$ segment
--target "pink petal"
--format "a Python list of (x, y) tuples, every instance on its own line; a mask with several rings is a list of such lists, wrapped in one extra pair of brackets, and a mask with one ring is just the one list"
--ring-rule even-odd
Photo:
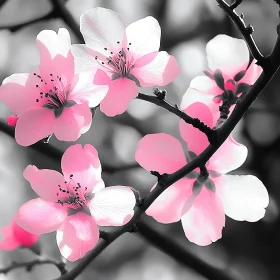
[(15, 218), (13, 220), (12, 225), (14, 236), (20, 244), (21, 246), (26, 247), (30, 247), (34, 245), (39, 239), (39, 235), (33, 234), (25, 230), (15, 223), (16, 215)]
[(16, 220), (17, 224), (24, 229), (29, 232), (34, 234), (38, 234), (38, 235), (56, 231), (67, 217), (67, 208), (62, 206), (58, 203), (47, 202), (39, 198), (31, 200), (23, 205), (19, 210)]
[(94, 77), (93, 83), (97, 85), (108, 85), (111, 81), (111, 77), (110, 79), (108, 75), (107, 74), (107, 73), (100, 69), (98, 69), (95, 74)]
[(94, 188), (101, 179), (101, 165), (98, 157), (98, 153), (94, 147), (88, 144), (84, 146), (84, 149), (81, 144), (77, 144), (69, 147), (62, 156), (61, 165), (65, 178), (69, 179), (71, 174), (75, 183), (79, 183), (89, 191), (93, 190)]
[(36, 101), (38, 97), (38, 90), (35, 86), (36, 84), (34, 81), (34, 74), (23, 73), (21, 74), (14, 74), (8, 77), (4, 80), (2, 85), (0, 88), (0, 99), (4, 101), (11, 110), (17, 114), (21, 114), (28, 109), (40, 106)]
[(209, 67), (211, 70), (215, 70), (219, 69), (220, 70), (231, 78), (233, 78), (238, 72), (246, 69), (249, 62), (249, 52), (246, 44), (244, 40), (240, 39), (233, 38), (229, 36), (225, 35), (217, 35), (215, 38), (209, 41), (206, 47), (207, 58)]
[(235, 141), (232, 137), (233, 136), (229, 136), (225, 142), (223, 144), (217, 151), (210, 159), (208, 162), (207, 169), (215, 171), (221, 173), (227, 173), (238, 168), (239, 167), (244, 163), (247, 157), (248, 152), (247, 147)]
[[(132, 68), (133, 69), (129, 72), (133, 75), (138, 79), (142, 87), (156, 86), (164, 86), (168, 84), (174, 80), (180, 73), (180, 68), (175, 58), (164, 51), (160, 51), (157, 55), (153, 60), (146, 64), (140, 67), (137, 67), (137, 60), (136, 63), (136, 67)], [(153, 54), (148, 54), (149, 56)]]
[(0, 250), (10, 251), (14, 250), (20, 246), (21, 245), (14, 235), (12, 224), (6, 226), (1, 229), (0, 228), (0, 233), (1, 233), (3, 237), (2, 238), (0, 241)]
[(111, 186), (113, 187), (108, 187), (101, 190), (95, 194), (94, 198), (90, 201), (88, 206), (92, 215), (95, 219), (99, 226), (121, 226), (125, 224), (133, 217), (134, 213), (134, 207), (136, 203), (135, 195), (134, 194), (130, 187), (120, 186)]
[(86, 253), (94, 248), (98, 242), (99, 238), (99, 231), (96, 223), (94, 219), (90, 216), (82, 212), (78, 212), (78, 213), (67, 217), (57, 232), (57, 243), (60, 251), (63, 257), (72, 262), (84, 257)]
[(139, 20), (127, 26), (126, 31), (127, 42), (130, 43), (129, 48), (129, 52), (135, 54), (134, 58), (137, 59), (144, 55), (154, 52), (159, 50), (160, 44), (161, 29), (159, 23), (155, 18), (149, 16)]
[[(119, 14), (111, 10), (103, 8), (98, 7), (96, 8), (90, 9), (83, 13), (80, 20), (81, 31), (85, 40), (87, 47), (104, 54), (108, 56), (110, 53), (109, 51), (116, 52), (114, 51), (118, 49), (123, 45), (121, 45), (123, 38), (125, 34), (125, 28), (126, 26), (123, 20)], [(108, 50), (103, 49), (107, 48)], [(119, 44), (116, 42), (120, 42)]]
[(27, 146), (31, 145), (53, 133), (54, 126), (55, 120), (54, 112), (49, 109), (40, 107), (42, 108), (35, 108), (28, 110), (21, 115), (18, 120), (15, 131), (15, 138), (17, 143), (23, 146)]
[(194, 201), (192, 206), (188, 212), (182, 217), (182, 223), (185, 234), (188, 239), (192, 242), (197, 244), (201, 246), (205, 246), (210, 244), (216, 241), (222, 237), (222, 230), (225, 225), (225, 218), (223, 206), (221, 199), (213, 192), (209, 190), (205, 187), (203, 188)]
[(58, 199), (57, 194), (59, 191), (59, 186), (64, 186), (64, 177), (59, 172), (52, 170), (45, 169), (39, 170), (36, 166), (32, 165), (28, 165), (24, 171), (23, 174), (24, 178), (29, 181), (30, 184), (33, 190), (43, 199), (47, 201), (57, 202)]
[(138, 94), (138, 89), (134, 81), (130, 80), (126, 78), (118, 78), (120, 79), (113, 80), (109, 85), (109, 90), (105, 98), (101, 101), (100, 106), (100, 110), (105, 114), (110, 117), (112, 117), (116, 115), (121, 114), (125, 112), (131, 100), (137, 96)]
[(163, 133), (156, 134), (149, 134), (144, 137), (139, 141), (135, 156), (136, 161), (144, 168), (148, 171), (157, 171), (161, 174), (166, 173), (172, 173), (176, 171), (182, 167), (186, 164), (186, 160), (184, 152), (182, 147), (180, 143), (177, 139), (170, 135)]
[(263, 71), (261, 67), (256, 64), (256, 59), (254, 59), (247, 70), (245, 75), (244, 76), (239, 82), (240, 83), (245, 83), (251, 85), (253, 85), (259, 77)]
[(88, 131), (91, 125), (92, 119), (92, 114), (86, 102), (82, 104), (77, 104), (69, 108), (65, 108), (61, 116), (57, 118), (55, 123), (54, 130), (55, 135), (58, 140), (67, 141), (75, 141), (84, 133)]
[(225, 210), (225, 214), (233, 219), (240, 221), (256, 222), (265, 216), (265, 208), (268, 206), (269, 200), (268, 192), (263, 184), (257, 177), (250, 175), (239, 176), (237, 175), (225, 175), (221, 176), (219, 180), (215, 181), (215, 185), (221, 189), (221, 196), (224, 206)]
[(88, 72), (83, 72), (75, 75), (74, 79), (73, 79), (71, 87), (72, 87), (71, 91), (68, 97), (68, 100), (72, 100), (78, 103), (88, 102), (89, 107), (94, 107), (98, 106), (101, 101), (103, 100), (107, 93), (109, 89), (107, 85), (99, 85), (93, 84), (94, 77), (96, 72), (94, 71), (86, 71)]
[[(197, 154), (197, 155), (201, 153), (209, 144), (209, 142), (205, 134), (200, 131), (196, 128), (182, 120), (180, 120), (179, 128), (180, 130), (181, 137), (186, 141), (189, 151), (191, 151)], [(198, 102), (196, 102), (189, 106), (183, 111), (189, 115), (194, 118), (198, 118), (203, 122), (210, 127), (213, 127), (213, 118), (212, 114), (209, 109), (205, 104)]]
[(182, 178), (182, 179), (178, 181), (172, 185), (167, 189), (153, 202), (151, 206), (147, 209), (146, 214), (153, 217), (156, 220), (161, 223), (171, 223), (176, 222), (180, 220), (183, 214), (182, 212), (185, 205), (188, 199), (192, 193), (192, 187), (193, 181), (186, 178)]

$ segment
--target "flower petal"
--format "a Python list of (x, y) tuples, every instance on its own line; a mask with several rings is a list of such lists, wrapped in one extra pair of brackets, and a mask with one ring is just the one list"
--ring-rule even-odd
[[(119, 14), (111, 10), (103, 8), (98, 7), (96, 8), (90, 9), (83, 13), (80, 19), (81, 31), (85, 40), (87, 47), (106, 55), (110, 54), (110, 51), (114, 52), (121, 47), (122, 40), (125, 34), (125, 28), (126, 26), (123, 20)], [(105, 50), (106, 47), (109, 50)], [(116, 42), (120, 42), (119, 44)]]
[(121, 114), (125, 112), (131, 100), (137, 96), (138, 94), (138, 90), (137, 86), (134, 81), (124, 78), (118, 78), (120, 79), (113, 80), (109, 85), (109, 90), (107, 94), (100, 104), (100, 110), (105, 114), (108, 116), (112, 117), (116, 115)]
[(244, 76), (239, 82), (240, 83), (245, 83), (251, 85), (253, 85), (259, 77), (263, 71), (263, 70), (260, 66), (256, 64), (258, 60), (254, 59), (247, 70)]
[(21, 245), (14, 235), (12, 224), (10, 224), (0, 229), (0, 233), (1, 233), (3, 237), (0, 241), (0, 250), (4, 250), (9, 251), (15, 250), (17, 248)]
[(139, 20), (127, 26), (126, 31), (127, 42), (132, 44), (128, 46), (129, 48), (129, 52), (131, 52), (135, 55), (134, 58), (137, 59), (144, 55), (154, 52), (159, 50), (160, 44), (161, 29), (159, 23), (155, 18), (149, 16)]
[(233, 139), (231, 135), (230, 135), (222, 145), (210, 159), (209, 159), (207, 167), (210, 171), (211, 170), (221, 173), (227, 173), (240, 167), (245, 161), (247, 157), (248, 152), (247, 147), (237, 142)]
[(223, 35), (218, 35), (213, 39), (209, 41), (206, 47), (207, 58), (209, 67), (212, 70), (216, 70), (218, 69), (222, 72), (226, 74), (232, 79), (237, 73), (246, 69), (248, 65), (249, 61), (249, 52), (246, 44), (244, 40), (240, 39), (233, 38), (229, 36), (221, 34)]
[(75, 75), (75, 76), (72, 82), (72, 88), (70, 93), (68, 97), (68, 100), (72, 100), (78, 103), (88, 102), (89, 107), (95, 107), (99, 105), (106, 95), (109, 89), (107, 85), (99, 85), (93, 84), (94, 77), (96, 72), (94, 71), (86, 71), (88, 72), (83, 72)]
[(62, 156), (61, 165), (65, 178), (70, 178), (70, 175), (72, 175), (74, 181), (81, 184), (81, 186), (86, 187), (88, 191), (91, 191), (95, 186), (101, 179), (101, 165), (98, 157), (98, 153), (96, 149), (92, 146), (88, 144), (84, 145), (84, 149), (81, 144), (77, 144), (69, 147)]
[(185, 110), (191, 105), (198, 102), (205, 104), (210, 110), (213, 114), (219, 113), (219, 108), (215, 102), (213, 100), (213, 96), (207, 93), (199, 91), (195, 89), (189, 87), (186, 92), (183, 96), (182, 101), (180, 106), (182, 110)]
[(222, 234), (222, 230), (225, 225), (225, 218), (223, 206), (221, 199), (213, 192), (204, 187), (203, 187), (201, 191), (197, 196), (193, 203), (192, 207), (190, 209), (182, 218), (182, 223), (186, 237), (192, 242), (197, 244), (201, 246), (205, 246), (210, 244), (216, 241), (221, 238)]
[(127, 223), (133, 217), (134, 213), (134, 207), (136, 203), (135, 195), (134, 194), (130, 187), (120, 186), (111, 186), (113, 187), (108, 187), (101, 190), (95, 194), (94, 198), (90, 201), (89, 206), (90, 211), (99, 226), (121, 226)]
[(211, 79), (207, 76), (197, 76), (191, 81), (190, 86), (192, 88), (204, 93), (206, 93), (213, 96), (212, 97), (212, 98), (223, 93), (223, 90), (218, 87), (215, 81)]
[(16, 221), (16, 216), (15, 216), (12, 223), (12, 227), (14, 235), (14, 236), (20, 244), (22, 246), (26, 247), (30, 247), (34, 245), (39, 239), (39, 235), (33, 234), (25, 230), (18, 225), (16, 224), (15, 219)]
[(161, 223), (171, 223), (176, 222), (180, 220), (183, 214), (182, 212), (185, 205), (188, 199), (192, 193), (192, 189), (193, 179), (192, 181), (186, 178), (182, 178), (182, 179), (178, 181), (165, 190), (151, 205), (147, 210), (146, 214), (153, 217), (156, 220)]
[(221, 197), (223, 201), (225, 212), (225, 214), (233, 219), (240, 221), (256, 222), (265, 216), (265, 208), (268, 206), (269, 200), (268, 192), (263, 184), (257, 177), (250, 175), (239, 176), (237, 175), (223, 175), (220, 179), (215, 185), (220, 184), (219, 188), (221, 189)]
[(65, 108), (62, 113), (60, 117), (57, 118), (55, 123), (54, 130), (55, 137), (59, 140), (66, 141), (75, 141), (84, 133), (88, 131), (91, 125), (92, 119), (92, 114), (86, 102), (82, 104), (77, 104), (69, 108)]
[(57, 203), (47, 202), (39, 198), (31, 200), (23, 205), (19, 210), (16, 220), (17, 224), (24, 229), (29, 232), (34, 234), (38, 234), (38, 235), (56, 231), (67, 217), (67, 208)]
[(24, 112), (18, 119), (15, 131), (15, 138), (17, 143), (23, 146), (27, 146), (31, 145), (53, 133), (54, 126), (55, 120), (54, 112), (46, 108), (36, 108), (30, 109)]
[(149, 134), (142, 138), (138, 143), (138, 147), (135, 154), (135, 158), (138, 163), (144, 168), (148, 171), (156, 171), (161, 174), (166, 173), (172, 173), (176, 171), (182, 167), (186, 164), (186, 160), (184, 152), (182, 146), (178, 140), (172, 136), (164, 133), (159, 133), (157, 134)]
[[(153, 60), (148, 59), (149, 62), (143, 66), (143, 62), (139, 63), (138, 64), (136, 60), (135, 67), (129, 72), (133, 75), (138, 79), (142, 87), (156, 86), (164, 86), (168, 84), (174, 80), (180, 73), (180, 68), (175, 58), (164, 51), (162, 51), (157, 53)], [(155, 54), (153, 53), (147, 55), (148, 57)], [(140, 60), (144, 60), (143, 56)]]
[(94, 219), (90, 216), (82, 212), (78, 212), (78, 213), (67, 217), (57, 232), (57, 243), (62, 256), (68, 260), (73, 262), (85, 256), (86, 253), (94, 248), (98, 242), (99, 238), (99, 231), (96, 223)]
[(4, 101), (11, 110), (17, 114), (21, 114), (25, 111), (31, 108), (40, 106), (36, 100), (38, 97), (38, 91), (36, 87), (35, 88), (35, 83), (31, 83), (34, 79), (34, 75), (27, 73), (23, 73), (21, 74), (14, 74), (4, 79), (2, 86), (0, 88), (0, 99)]
[(63, 176), (59, 172), (52, 170), (45, 169), (39, 170), (36, 166), (32, 165), (28, 165), (24, 171), (23, 174), (24, 178), (29, 181), (30, 184), (33, 190), (43, 199), (47, 201), (57, 202), (58, 199), (57, 194), (59, 191), (59, 186), (63, 186), (65, 181)]
[[(181, 137), (186, 141), (189, 151), (196, 153), (197, 155), (201, 153), (209, 144), (209, 142), (206, 135), (191, 125), (182, 120), (180, 120), (179, 126)], [(183, 111), (192, 117), (200, 119), (203, 123), (210, 127), (213, 127), (213, 118), (212, 114), (209, 109), (205, 104), (198, 102), (196, 102), (189, 106)]]
[(40, 32), (37, 36), (37, 43), (40, 50), (40, 54), (42, 59), (42, 55), (46, 55), (45, 51), (49, 51), (48, 52), (52, 60), (56, 55), (63, 55), (61, 56), (67, 57), (71, 47), (71, 42), (70, 35), (67, 29), (63, 28), (60, 28), (57, 34), (54, 30), (44, 30)]

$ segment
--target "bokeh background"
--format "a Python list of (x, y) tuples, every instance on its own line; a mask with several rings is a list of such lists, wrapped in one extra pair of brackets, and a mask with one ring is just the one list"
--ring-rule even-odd
[[(181, 247), (213, 266), (228, 272), (237, 280), (280, 280), (280, 224), (279, 215), (280, 193), (280, 86), (278, 74), (250, 109), (234, 132), (235, 139), (249, 147), (249, 155), (245, 164), (234, 173), (243, 174), (254, 174), (263, 181), (270, 194), (270, 203), (265, 218), (257, 223), (237, 222), (227, 217), (222, 239), (207, 247), (200, 247), (189, 242), (185, 237), (180, 223), (165, 225), (158, 224), (152, 218), (143, 217), (154, 229), (179, 243)], [(65, 4), (78, 24), (80, 15), (87, 9), (98, 6), (110, 8), (120, 13), (128, 24), (150, 14), (158, 19), (162, 28), (161, 49), (167, 51), (176, 57), (182, 69), (181, 74), (168, 88), (168, 101), (179, 104), (192, 78), (207, 68), (205, 56), (205, 44), (217, 34), (227, 34), (237, 38), (241, 36), (232, 23), (217, 6), (214, 0), (70, 0)], [(77, 143), (91, 143), (97, 148), (104, 168), (103, 177), (107, 185), (129, 185), (139, 190), (143, 196), (147, 195), (156, 178), (136, 165), (134, 155), (138, 141), (147, 133), (166, 132), (180, 139), (178, 127), (178, 118), (170, 114), (163, 109), (140, 100), (134, 100), (125, 114), (114, 118), (108, 118), (97, 110), (91, 129), (79, 139)], [(138, 234), (125, 234), (101, 254), (84, 272), (78, 279), (113, 280), (184, 280), (201, 280), (206, 278), (186, 266), (181, 265), (146, 241)], [(9, 223), (11, 218), (23, 203), (36, 196), (22, 176), (23, 169), (29, 164), (33, 164), (40, 168), (60, 169), (60, 153), (73, 143), (58, 142), (53, 136), (49, 144), (41, 144), (37, 149), (18, 146), (10, 135), (12, 131), (5, 126), (5, 118), (10, 112), (4, 103), (0, 102), (0, 227)], [(39, 55), (36, 46), (36, 36), (42, 29), (52, 29), (57, 31), (59, 27), (67, 27), (63, 20), (57, 18), (41, 21), (12, 32), (4, 26), (13, 26), (48, 14), (53, 8), (48, 0), (8, 0), (0, 10), (0, 81), (12, 73), (29, 72), (39, 63)], [(269, 54), (276, 40), (276, 27), (279, 22), (277, 4), (272, 0), (244, 0), (237, 10), (244, 13), (246, 22), (254, 25), (254, 37), (263, 54)], [(45, 265), (35, 267), (30, 274), (21, 269), (16, 270), (4, 276), (0, 274), (0, 279), (46, 280), (55, 278), (59, 275), (55, 267)], [(13, 252), (0, 252), (0, 267), (4, 267), (15, 261), (30, 260), (37, 257), (27, 250), (20, 249)], [(44, 254), (56, 258), (60, 257), (55, 240), (55, 234), (46, 234), (39, 239)], [(130, 166), (137, 166), (128, 170), (112, 171), (112, 167)], [(151, 94), (153, 89), (140, 89), (147, 94)], [(72, 32), (72, 43), (78, 43), (77, 39)], [(69, 269), (77, 264), (68, 264)], [(49, 149), (50, 145), (58, 150)]]

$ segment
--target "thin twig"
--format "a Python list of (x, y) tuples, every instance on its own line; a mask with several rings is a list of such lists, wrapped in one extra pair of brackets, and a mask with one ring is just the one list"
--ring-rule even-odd
[(261, 66), (263, 69), (267, 67), (267, 61), (263, 55), (262, 55), (257, 46), (252, 36), (252, 34), (253, 30), (251, 26), (246, 26), (246, 25), (243, 19), (243, 16), (239, 16), (234, 10), (241, 2), (242, 1), (236, 1), (231, 5), (227, 4), (224, 0), (216, 0), (219, 6), (224, 10), (234, 23), (238, 29), (241, 33), (245, 40), (254, 58), (258, 61), (257, 64)]
[(179, 109), (176, 105), (174, 106), (170, 104), (166, 101), (158, 98), (158, 97), (147, 95), (142, 93), (138, 93), (137, 99), (143, 100), (154, 104), (165, 109), (174, 114), (185, 121), (185, 122), (190, 124), (201, 131), (201, 132), (205, 133), (208, 138), (210, 143), (212, 140), (212, 129), (196, 118), (193, 118), (188, 115), (184, 112)]
[(60, 271), (61, 275), (63, 275), (67, 273), (67, 271), (65, 267), (66, 264), (63, 262), (61, 262), (49, 259), (39, 259), (41, 258), (32, 261), (20, 263), (14, 263), (9, 266), (5, 268), (0, 269), (0, 274), (6, 274), (15, 269), (21, 268), (25, 268), (28, 272), (32, 270), (35, 267), (33, 266), (39, 265), (50, 264), (56, 266), (59, 271)]
[(8, 1), (6, 0), (0, 0), (0, 8), (2, 8), (2, 6)]
[(6, 29), (12, 31), (10, 32), (15, 32), (23, 28), (32, 24), (46, 20), (57, 18), (57, 14), (55, 10), (52, 11), (45, 15), (34, 19), (29, 20), (25, 22), (14, 25), (12, 25), (0, 26), (0, 30), (4, 30)]

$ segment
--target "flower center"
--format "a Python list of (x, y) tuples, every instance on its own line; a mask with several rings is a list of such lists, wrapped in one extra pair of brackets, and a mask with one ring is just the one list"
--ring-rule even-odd
[(65, 185), (64, 186), (58, 185), (58, 191), (57, 195), (59, 199), (58, 199), (57, 203), (61, 204), (61, 205), (71, 209), (73, 209), (77, 211), (82, 210), (86, 207), (87, 201), (91, 198), (89, 194), (87, 192), (87, 187), (82, 187), (79, 183), (75, 183), (73, 179), (73, 175), (70, 175), (69, 182), (65, 181)]
[(69, 93), (69, 89), (67, 87), (66, 82), (63, 82), (62, 77), (60, 76), (53, 77), (55, 76), (51, 73), (50, 76), (49, 82), (48, 82), (39, 75), (35, 73), (34, 72), (34, 76), (35, 76), (40, 80), (40, 84), (36, 84), (36, 87), (39, 91), (39, 95), (37, 99), (36, 97), (36, 102), (40, 102), (42, 106), (42, 107), (54, 110), (55, 117), (59, 117), (62, 114), (64, 107), (69, 107), (74, 106), (75, 102), (66, 100)]
[[(128, 77), (131, 69), (134, 67), (134, 63), (135, 63), (134, 59), (131, 53), (129, 52), (131, 43), (129, 43), (127, 47), (119, 49), (119, 51), (115, 52), (112, 51), (107, 48), (103, 49), (108, 52), (108, 56), (105, 56), (106, 61), (102, 61), (98, 56), (95, 56), (95, 60), (103, 67), (113, 73), (113, 79), (116, 79), (120, 77)], [(119, 40), (117, 43), (120, 44)]]

